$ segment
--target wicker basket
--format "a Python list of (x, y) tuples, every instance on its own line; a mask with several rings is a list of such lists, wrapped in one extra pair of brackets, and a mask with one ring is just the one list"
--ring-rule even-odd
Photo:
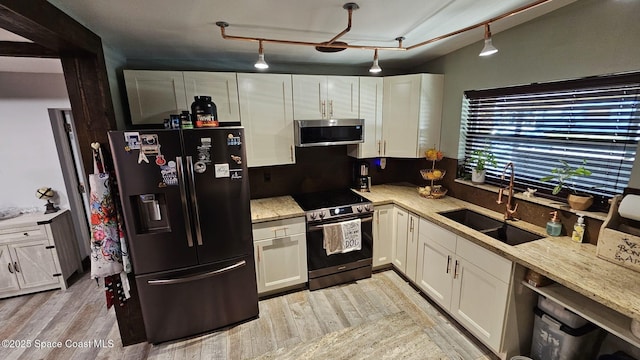
[[(446, 171), (445, 170), (435, 169), (421, 169), (420, 172), (424, 180), (434, 180), (434, 181), (442, 179), (446, 173)], [(440, 176), (435, 176), (438, 175)]]
[(422, 197), (432, 199), (439, 199), (445, 197), (448, 191), (448, 189), (439, 187), (441, 188), (438, 188), (434, 191), (427, 195), (419, 192), (419, 195)]

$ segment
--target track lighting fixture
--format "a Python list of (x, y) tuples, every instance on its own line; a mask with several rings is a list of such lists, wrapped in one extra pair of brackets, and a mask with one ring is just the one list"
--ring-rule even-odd
[(290, 45), (313, 46), (318, 51), (328, 53), (336, 52), (348, 49), (375, 50), (373, 65), (370, 70), (372, 73), (381, 71), (378, 63), (377, 54), (378, 50), (385, 50), (406, 51), (439, 41), (484, 26), (485, 28), (485, 46), (479, 56), (489, 55), (499, 51), (492, 45), (489, 24), (497, 21), (523, 12), (553, 0), (537, 0), (531, 3), (489, 19), (443, 35), (406, 47), (402, 43), (403, 37), (396, 38), (399, 46), (355, 45), (337, 40), (350, 31), (352, 23), (352, 13), (360, 7), (355, 3), (347, 3), (343, 5), (343, 8), (348, 11), (348, 23), (344, 30), (328, 41), (324, 42), (316, 42), (274, 39), (255, 37), (228, 35), (225, 28), (229, 27), (229, 23), (222, 21), (215, 22), (220, 29), (222, 38), (229, 40), (238, 40), (259, 42), (259, 57), (258, 62), (254, 65), (258, 68), (265, 69), (269, 67), (264, 60), (264, 56), (261, 43), (266, 42)]
[(486, 56), (494, 54), (498, 52), (498, 49), (493, 46), (492, 41), (489, 23), (485, 24), (484, 46), (482, 50), (479, 55), (480, 56)]
[(370, 69), (369, 68), (369, 72), (374, 73), (378, 73), (382, 71), (382, 70), (378, 63), (378, 49), (375, 49), (374, 54), (374, 58), (373, 63)]
[(256, 63), (254, 64), (255, 68), (260, 69), (265, 69), (269, 68), (269, 66), (266, 62), (264, 58), (264, 53), (262, 40), (260, 40), (259, 43), (259, 57)]

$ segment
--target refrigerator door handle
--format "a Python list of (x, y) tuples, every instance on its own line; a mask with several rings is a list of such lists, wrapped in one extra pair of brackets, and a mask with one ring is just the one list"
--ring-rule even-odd
[(184, 216), (184, 220), (187, 227), (187, 231), (186, 231), (188, 246), (193, 247), (194, 246), (193, 241), (192, 232), (189, 224), (191, 223), (189, 214), (189, 210), (187, 202), (187, 193), (185, 177), (184, 169), (183, 164), (182, 157), (176, 157), (176, 164), (178, 180), (180, 191), (182, 208)]
[(246, 260), (243, 260), (224, 268), (191, 276), (187, 277), (171, 279), (148, 280), (147, 283), (150, 285), (166, 285), (177, 284), (199, 280), (218, 275), (241, 267), (246, 265)]
[(201, 225), (200, 221), (198, 204), (196, 192), (194, 170), (193, 165), (193, 161), (191, 156), (186, 156), (187, 166), (187, 172), (189, 179), (189, 183), (191, 190), (191, 200), (195, 227), (197, 244), (202, 247), (203, 241), (200, 226)]

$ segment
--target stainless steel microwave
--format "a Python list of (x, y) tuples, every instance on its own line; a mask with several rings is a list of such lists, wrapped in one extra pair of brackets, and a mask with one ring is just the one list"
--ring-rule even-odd
[(323, 146), (334, 145), (355, 144), (364, 142), (364, 119), (331, 119), (327, 120), (294, 120), (294, 135), (295, 145), (298, 147)]

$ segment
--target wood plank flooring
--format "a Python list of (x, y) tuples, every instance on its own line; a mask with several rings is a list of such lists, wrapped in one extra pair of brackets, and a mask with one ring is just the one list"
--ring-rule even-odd
[[(421, 335), (432, 342), (433, 349), (438, 349), (438, 358), (455, 359), (497, 359), (489, 351), (461, 331), (392, 270), (374, 274), (372, 278), (311, 292), (304, 290), (260, 301), (260, 315), (258, 319), (216, 332), (182, 340), (153, 345), (146, 343), (122, 347), (113, 309), (106, 310), (103, 290), (85, 274), (72, 284), (66, 291), (56, 290), (0, 300), (0, 339), (31, 341), (29, 345), (23, 344), (13, 348), (0, 347), (0, 359), (200, 359), (250, 359), (262, 356), (266, 358), (280, 358), (279, 353), (294, 353), (315, 346), (331, 347), (327, 343), (331, 337), (351, 329), (360, 336), (367, 331), (375, 331), (377, 322), (391, 322), (409, 319)], [(408, 344), (399, 332), (383, 335), (386, 344)], [(104, 346), (96, 346), (94, 340), (103, 341)], [(62, 342), (62, 347), (54, 347), (55, 342)], [(412, 358), (430, 358), (426, 354)]]

